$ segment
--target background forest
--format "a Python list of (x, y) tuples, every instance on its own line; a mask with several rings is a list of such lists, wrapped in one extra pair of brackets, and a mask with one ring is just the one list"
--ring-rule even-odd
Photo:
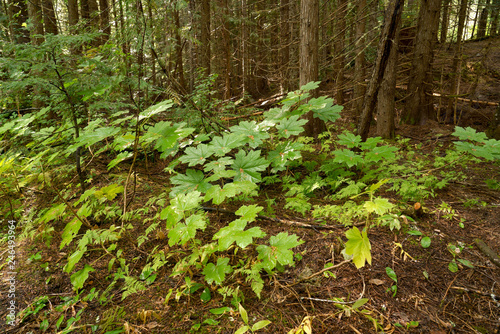
[(497, 333), (500, 329), (500, 165), (500, 0), (391, 0), (214, 1), (150, 0), (2, 0), (0, 15), (0, 266), (1, 270), (0, 329), (2, 333), (405, 333)]

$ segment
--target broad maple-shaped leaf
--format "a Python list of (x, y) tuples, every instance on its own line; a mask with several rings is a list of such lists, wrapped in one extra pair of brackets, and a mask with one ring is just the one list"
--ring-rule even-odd
[(346, 232), (346, 236), (348, 239), (345, 250), (346, 254), (353, 256), (353, 262), (358, 269), (364, 266), (366, 261), (371, 265), (371, 245), (367, 235), (366, 228), (361, 233), (357, 227), (354, 227)]
[(345, 132), (342, 134), (338, 135), (338, 140), (337, 142), (338, 144), (347, 146), (349, 148), (353, 148), (359, 146), (361, 142), (361, 136), (357, 135), (352, 134), (354, 133), (349, 132)]
[(244, 121), (236, 125), (230, 128), (230, 129), (234, 135), (242, 135), (245, 143), (248, 143), (250, 147), (254, 148), (258, 147), (262, 144), (265, 139), (269, 138), (269, 134), (265, 131), (254, 121), (250, 122)]
[(299, 115), (295, 115), (281, 121), (276, 127), (278, 130), (279, 135), (284, 138), (289, 138), (290, 136), (299, 135), (304, 131), (303, 125), (307, 124), (307, 120), (303, 119), (299, 119)]
[(288, 162), (289, 161), (298, 159), (302, 156), (301, 151), (304, 145), (301, 143), (288, 141), (286, 142), (279, 143), (275, 150), (269, 152), (268, 157), (269, 160), (272, 164), (273, 168), (273, 172), (284, 170)]
[(157, 123), (152, 127), (149, 128), (142, 138), (146, 143), (156, 141), (155, 148), (159, 151), (163, 153), (167, 152), (174, 147), (179, 139), (187, 136), (195, 130), (192, 128), (184, 128), (185, 123), (182, 123), (171, 125), (171, 122), (166, 122), (162, 121)]
[(243, 205), (245, 206), (241, 206), (235, 213), (241, 216), (241, 218), (250, 222), (250, 221), (254, 221), (258, 214), (263, 208), (263, 207), (255, 205)]
[(230, 157), (222, 157), (216, 161), (212, 161), (206, 164), (205, 165), (204, 171), (207, 172), (213, 171), (215, 173), (219, 171), (223, 171), (225, 170), (225, 166), (231, 165), (233, 163), (233, 159)]
[(236, 155), (232, 167), (237, 173), (234, 179), (236, 181), (246, 180), (251, 181), (256, 183), (261, 181), (261, 176), (259, 172), (264, 170), (268, 167), (270, 163), (260, 156), (261, 151), (259, 150), (249, 152), (248, 155), (241, 149)]
[(174, 197), (178, 194), (183, 193), (187, 193), (191, 191), (196, 190), (205, 193), (212, 185), (205, 180), (204, 175), (202, 171), (196, 170), (188, 169), (185, 174), (178, 174), (170, 178), (171, 183), (177, 185), (177, 186), (173, 188), (170, 194), (171, 197)]
[(289, 235), (285, 231), (275, 236), (272, 236), (269, 240), (270, 246), (262, 245), (257, 247), (258, 254), (259, 252), (258, 258), (262, 260), (262, 264), (263, 268), (269, 271), (273, 270), (278, 262), (282, 265), (289, 265), (294, 263), (293, 258), (294, 253), (291, 249), (303, 243), (303, 241), (299, 241), (297, 235)]
[(380, 147), (376, 147), (369, 151), (365, 152), (365, 160), (372, 162), (376, 162), (384, 160), (386, 161), (389, 160), (393, 160), (395, 157), (395, 152), (399, 150), (398, 149), (394, 147), (386, 146), (378, 146)]
[(313, 111), (313, 116), (322, 120), (326, 122), (330, 121), (333, 122), (340, 118), (340, 113), (343, 109), (343, 106), (333, 105), (334, 100), (323, 95), (322, 97), (310, 99), (307, 105), (308, 105), (309, 109)]
[(249, 181), (238, 181), (226, 184), (221, 190), (219, 185), (212, 186), (207, 192), (205, 197), (205, 201), (213, 200), (211, 201), (217, 205), (221, 204), (226, 198), (230, 198), (235, 196), (241, 193), (249, 193), (256, 188), (256, 184)]
[(184, 163), (188, 163), (189, 167), (205, 163), (206, 159), (213, 155), (213, 148), (205, 144), (201, 144), (195, 147), (190, 147), (186, 148), (185, 153), (179, 160)]
[(117, 165), (121, 162), (132, 157), (134, 153), (125, 151), (124, 152), (120, 152), (116, 157), (116, 158), (111, 161), (108, 165), (108, 171)]
[(485, 133), (483, 132), (476, 132), (476, 130), (470, 127), (465, 128), (459, 127), (457, 126), (452, 134), (453, 136), (457, 136), (460, 140), (467, 140), (479, 142), (483, 142), (487, 140), (488, 139)]
[(222, 284), (225, 278), (225, 276), (233, 271), (231, 266), (229, 264), (229, 258), (223, 258), (221, 257), (217, 259), (217, 264), (209, 263), (204, 267), (203, 273), (208, 284), (212, 284), (213, 282), (218, 285)]
[(337, 150), (333, 152), (333, 153), (335, 157), (333, 161), (339, 163), (343, 163), (347, 165), (350, 168), (359, 164), (361, 164), (364, 162), (363, 158), (359, 155), (350, 150), (346, 149), (342, 149), (344, 150)]
[(366, 139), (366, 141), (361, 143), (360, 146), (362, 150), (373, 150), (382, 140), (382, 138), (380, 137), (371, 137)]
[(172, 208), (178, 211), (183, 212), (195, 209), (199, 207), (199, 205), (203, 199), (199, 191), (192, 191), (186, 194), (180, 194), (171, 200), (170, 205)]
[(217, 156), (223, 156), (228, 153), (233, 149), (242, 145), (245, 143), (245, 135), (241, 133), (224, 133), (222, 137), (218, 136), (214, 137), (211, 143), (210, 142), (210, 147)]
[(241, 218), (232, 222), (227, 226), (221, 229), (214, 235), (213, 239), (218, 241), (218, 250), (223, 251), (227, 250), (234, 242), (241, 248), (244, 248), (253, 243), (253, 238), (261, 238), (265, 236), (265, 233), (258, 227), (254, 227), (247, 230), (244, 230), (247, 224), (247, 220)]
[(200, 215), (195, 214), (190, 216), (186, 219), (186, 223), (177, 223), (175, 227), (169, 231), (168, 235), (169, 239), (168, 243), (171, 247), (177, 244), (183, 245), (184, 244), (191, 239), (193, 239), (196, 235), (197, 230), (204, 230), (206, 226), (206, 222), (204, 217)]
[(378, 215), (383, 215), (390, 211), (394, 206), (391, 202), (390, 204), (389, 199), (377, 197), (379, 198), (374, 199), (374, 201), (369, 201), (365, 202), (364, 206), (368, 213), (376, 212)]

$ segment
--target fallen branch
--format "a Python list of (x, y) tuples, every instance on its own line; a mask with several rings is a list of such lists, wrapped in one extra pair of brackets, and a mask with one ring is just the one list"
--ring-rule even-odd
[[(292, 226), (298, 226), (298, 227), (314, 229), (333, 230), (339, 228), (339, 226), (316, 225), (304, 223), (297, 221), (289, 220), (281, 218), (274, 218), (262, 215), (256, 215), (260, 219), (272, 221), (285, 224)], [(201, 209), (207, 211), (226, 213), (236, 215), (235, 211), (232, 211), (218, 208), (201, 206)]]
[(478, 238), (477, 237), (474, 241), (476, 245), (492, 262), (494, 264), (499, 267), (500, 267), (500, 258), (485, 242)]

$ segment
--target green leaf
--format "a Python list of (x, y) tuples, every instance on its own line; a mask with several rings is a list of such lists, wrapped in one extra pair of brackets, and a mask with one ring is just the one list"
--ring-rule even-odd
[(96, 270), (90, 266), (86, 264), (85, 264), (84, 268), (70, 276), (71, 282), (73, 286), (74, 290), (78, 290), (82, 288), (89, 275), (89, 272)]
[(358, 299), (351, 307), (355, 310), (367, 303), (370, 300), (367, 298), (360, 298), (362, 299)]
[(457, 272), (459, 268), (458, 269), (458, 265), (454, 259), (448, 264), (448, 267), (449, 271), (453, 273)]
[(273, 164), (273, 172), (283, 171), (286, 168), (288, 161), (295, 160), (301, 158), (301, 149), (305, 146), (301, 143), (294, 142), (288, 141), (277, 144), (275, 150), (269, 152), (268, 157), (269, 161)]
[(476, 130), (470, 127), (465, 128), (459, 127), (457, 126), (452, 134), (453, 136), (457, 136), (460, 140), (467, 140), (479, 142), (483, 142), (487, 140), (487, 135), (483, 132), (476, 132)]
[(85, 253), (87, 251), (87, 247), (82, 248), (84, 249), (79, 249), (73, 253), (72, 253), (68, 259), (68, 263), (65, 266), (63, 270), (65, 271), (63, 272), (69, 273), (73, 270), (75, 265), (79, 262), (81, 258)]
[(283, 119), (276, 127), (278, 130), (279, 135), (283, 138), (288, 138), (291, 136), (296, 136), (301, 134), (304, 130), (303, 125), (307, 124), (307, 120), (303, 119), (299, 119), (299, 115), (295, 115), (293, 116), (292, 116), (287, 119)]
[(254, 227), (247, 230), (244, 230), (247, 224), (247, 221), (241, 218), (232, 222), (227, 226), (220, 229), (213, 237), (214, 240), (218, 240), (218, 250), (223, 251), (227, 250), (235, 241), (239, 248), (244, 248), (253, 243), (253, 238), (261, 238), (265, 236), (265, 233), (258, 227)]
[(253, 325), (251, 331), (254, 332), (255, 332), (261, 329), (266, 327), (267, 326), (272, 322), (268, 320), (261, 320)]
[(262, 130), (260, 126), (254, 121), (250, 122), (244, 121), (230, 128), (234, 135), (241, 135), (244, 140), (244, 143), (248, 143), (251, 148), (255, 148), (260, 146), (263, 144), (263, 140), (269, 138), (268, 132)]
[(354, 133), (349, 132), (345, 132), (342, 134), (338, 135), (338, 140), (337, 142), (338, 144), (347, 146), (349, 148), (353, 148), (359, 146), (361, 142), (361, 136), (357, 135), (352, 134)]
[(244, 322), (244, 323), (248, 325), (248, 316), (247, 312), (241, 304), (238, 305), (240, 316), (241, 314), (242, 319)]
[(241, 327), (233, 334), (243, 334), (247, 332), (250, 328), (248, 325), (246, 325)]
[(270, 163), (263, 158), (260, 157), (261, 150), (249, 151), (248, 155), (241, 149), (236, 155), (232, 167), (237, 173), (235, 177), (235, 181), (247, 180), (255, 183), (261, 181), (261, 176), (259, 171), (264, 171)]
[(174, 104), (174, 101), (169, 99), (158, 103), (154, 105), (149, 107), (145, 110), (140, 113), (139, 117), (139, 121), (141, 121), (145, 119), (148, 119), (153, 116), (166, 110), (171, 108)]
[(54, 206), (47, 211), (45, 213), (39, 220), (40, 223), (46, 223), (52, 220), (54, 220), (60, 217), (65, 213), (66, 206), (63, 202), (61, 204)]
[(473, 269), (474, 267), (474, 266), (470, 261), (463, 259), (458, 259), (458, 263), (459, 262), (469, 268)]
[(320, 119), (325, 122), (329, 122), (329, 121), (333, 122), (340, 118), (340, 113), (343, 109), (343, 106), (333, 105), (333, 99), (325, 96), (321, 96), (323, 97), (314, 98), (308, 101), (308, 106), (313, 112), (314, 117)]
[(125, 151), (118, 154), (115, 159), (112, 160), (108, 165), (108, 171), (117, 165), (121, 162), (133, 156), (133, 154), (134, 153)]
[(246, 136), (241, 133), (224, 133), (222, 137), (218, 136), (214, 137), (211, 143), (210, 142), (210, 147), (214, 153), (218, 156), (223, 156), (231, 151), (231, 150), (244, 144)]
[(159, 151), (165, 154), (170, 153), (171, 149), (176, 145), (178, 140), (187, 136), (195, 130), (192, 128), (184, 128), (185, 123), (182, 123), (171, 125), (171, 122), (166, 122), (162, 121), (155, 124), (155, 125), (149, 128), (142, 138), (143, 141), (147, 143), (156, 141), (155, 148)]
[(256, 188), (255, 184), (249, 181), (238, 181), (226, 184), (222, 190), (219, 185), (212, 186), (206, 193), (204, 200), (207, 201), (212, 200), (213, 203), (218, 205), (222, 203), (226, 198), (231, 198), (241, 193), (248, 193), (252, 191)]
[(285, 232), (281, 232), (276, 236), (272, 236), (269, 241), (271, 247), (264, 245), (257, 246), (258, 256), (259, 259), (263, 260), (263, 265), (264, 269), (271, 270), (275, 268), (277, 263), (280, 263), (282, 265), (290, 265), (294, 263), (293, 258), (293, 252), (291, 249), (303, 243), (303, 241), (299, 241), (297, 235), (289, 235)]
[(178, 174), (170, 178), (171, 183), (176, 185), (178, 185), (171, 190), (170, 196), (173, 197), (178, 194), (190, 192), (196, 190), (205, 193), (212, 185), (205, 180), (203, 171), (188, 169), (185, 174)]
[(350, 168), (354, 166), (361, 165), (364, 161), (361, 155), (357, 154), (350, 150), (344, 149), (342, 150), (337, 150), (333, 152), (333, 153), (335, 157), (333, 161), (339, 163), (344, 163)]
[(207, 172), (213, 171), (215, 173), (223, 171), (225, 171), (225, 166), (227, 166), (232, 164), (234, 160), (232, 158), (228, 157), (223, 157), (216, 161), (212, 161), (206, 164), (205, 165), (204, 171)]
[(203, 272), (205, 276), (205, 280), (210, 284), (214, 282), (218, 285), (222, 284), (225, 278), (225, 275), (231, 273), (232, 269), (230, 265), (228, 265), (229, 261), (229, 258), (219, 257), (217, 260), (217, 264), (209, 263), (204, 267)]
[(430, 247), (431, 243), (431, 238), (429, 237), (424, 237), (420, 242), (422, 247), (425, 248), (426, 248)]
[(65, 245), (69, 245), (79, 231), (82, 224), (80, 220), (75, 217), (66, 225), (61, 236), (62, 238), (60, 249), (64, 248)]
[(349, 240), (346, 242), (346, 246), (345, 251), (347, 255), (352, 255), (354, 263), (358, 269), (364, 266), (366, 261), (371, 265), (371, 245), (369, 240), (365, 228), (362, 233), (361, 233), (357, 227), (354, 227), (346, 232), (346, 236)]
[(369, 213), (375, 212), (379, 215), (383, 215), (391, 210), (394, 206), (391, 202), (390, 204), (389, 199), (377, 197), (374, 201), (369, 201), (365, 202), (364, 207)]
[(88, 147), (94, 144), (103, 140), (108, 137), (113, 136), (118, 133), (121, 129), (114, 127), (106, 127), (104, 128), (100, 128), (87, 132), (83, 132), (79, 137), (75, 139), (75, 144), (71, 145), (67, 150), (70, 154), (78, 147), (83, 146)]
[(240, 218), (249, 222), (254, 221), (258, 214), (263, 208), (263, 207), (255, 205), (243, 205), (245, 206), (241, 206), (235, 213), (243, 218)]
[(377, 147), (378, 143), (382, 142), (382, 138), (380, 137), (369, 137), (371, 138), (366, 138), (368, 139), (364, 142), (361, 142), (360, 144), (360, 148), (365, 151), (367, 151), (375, 149)]
[(195, 209), (199, 207), (199, 205), (203, 199), (199, 191), (192, 191), (186, 194), (180, 194), (171, 200), (171, 207), (175, 210), (179, 212), (183, 212)]
[(367, 151), (365, 154), (365, 160), (370, 162), (389, 161), (393, 160), (396, 156), (394, 152), (398, 151), (398, 149), (394, 147), (386, 146), (379, 146), (381, 147), (376, 147), (371, 150), (372, 151)]
[(397, 276), (395, 272), (392, 268), (388, 267), (386, 267), (386, 273), (390, 279), (391, 278), (396, 284), (398, 281)]
[(179, 158), (180, 161), (184, 163), (188, 163), (188, 166), (194, 166), (200, 164), (204, 164), (207, 158), (213, 155), (213, 151), (211, 147), (205, 144), (201, 144), (196, 147), (190, 147), (186, 148), (184, 155)]
[(229, 307), (222, 307), (218, 308), (210, 309), (209, 312), (215, 315), (221, 315), (225, 313), (226, 312), (230, 312), (233, 310)]
[(177, 223), (174, 228), (169, 231), (168, 236), (169, 240), (168, 243), (171, 247), (177, 244), (183, 245), (191, 239), (192, 239), (196, 236), (197, 230), (204, 230), (206, 227), (206, 222), (204, 217), (200, 215), (190, 215), (186, 220), (186, 223)]
[(300, 87), (300, 90), (304, 91), (308, 91), (317, 89), (318, 88), (321, 81), (315, 81), (317, 82), (312, 81)]
[(209, 288), (205, 288), (202, 293), (201, 292), (200, 298), (203, 302), (207, 302), (211, 300), (211, 295), (210, 290)]
[(424, 234), (420, 231), (416, 230), (409, 230), (407, 233), (407, 234), (415, 236), (420, 236)]

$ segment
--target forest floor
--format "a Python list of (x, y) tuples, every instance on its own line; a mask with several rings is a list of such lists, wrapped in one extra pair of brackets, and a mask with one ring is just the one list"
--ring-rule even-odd
[[(498, 254), (500, 250), (500, 191), (487, 188), (485, 181), (491, 179), (500, 180), (500, 169), (498, 164), (484, 162), (462, 171), (468, 176), (465, 181), (451, 183), (423, 203), (423, 214), (413, 224), (423, 233), (421, 237), (402, 232), (395, 233), (386, 228), (370, 229), (373, 263), (358, 270), (351, 262), (330, 270), (334, 277), (320, 273), (326, 263), (340, 264), (343, 260), (339, 240), (345, 239), (345, 226), (327, 221), (328, 229), (320, 230), (262, 220), (253, 223), (271, 236), (284, 231), (296, 234), (305, 242), (294, 250), (303, 256), (295, 266), (266, 279), (260, 300), (244, 282), (236, 282), (245, 296), (244, 303), (251, 324), (264, 319), (272, 321), (261, 333), (287, 333), (291, 330), (310, 325), (313, 333), (376, 333), (376, 322), (388, 333), (500, 333), (500, 298), (500, 270), (473, 242), (479, 238)], [(80, 307), (87, 307), (79, 324), (107, 323), (109, 329), (121, 327), (128, 333), (233, 333), (244, 324), (237, 312), (215, 315), (209, 311), (230, 304), (214, 291), (208, 303), (200, 300), (200, 291), (176, 301), (174, 296), (165, 301), (168, 292), (185, 284), (184, 277), (169, 277), (172, 265), (167, 265), (158, 272), (158, 278), (147, 290), (134, 294), (122, 301), (119, 288), (114, 298), (103, 306), (95, 301), (81, 302), (66, 309), (66, 314), (75, 316)], [(50, 246), (26, 240), (17, 245), (16, 299), (19, 310), (28, 307), (39, 297), (62, 298), (74, 295), (69, 275), (61, 271), (68, 255), (59, 250), (60, 235), (56, 234)], [(464, 51), (472, 71), (482, 71), (479, 80), (470, 79), (471, 99), (498, 103), (500, 99), (500, 39), (465, 43)], [(433, 152), (438, 141), (443, 144), (442, 151), (454, 140), (451, 134), (455, 125), (436, 122), (423, 127), (401, 126), (396, 130), (399, 136), (408, 138), (423, 153)], [(43, 320), (43, 310), (29, 316), (15, 327), (6, 325), (8, 283), (2, 278), (0, 304), (0, 333), (41, 333), (40, 324)], [(265, 213), (291, 221), (314, 222), (312, 217), (300, 217), (284, 209), (285, 201), (282, 190), (261, 185), (262, 196), (254, 202), (268, 209)], [(138, 207), (146, 205), (140, 197), (155, 191), (161, 192), (168, 183), (168, 174), (163, 173), (166, 163), (152, 167), (138, 166), (145, 176), (140, 180), (133, 206)], [(495, 107), (478, 103), (462, 102), (457, 109), (463, 111), (459, 125), (472, 127), (484, 132), (492, 122)], [(96, 270), (85, 284), (85, 290), (106, 288), (107, 262), (85, 258)], [(231, 213), (209, 212), (211, 224), (205, 232), (209, 235), (235, 218)], [(128, 255), (139, 271), (148, 253), (138, 248)], [(387, 266), (397, 273), (397, 292), (389, 291), (395, 284), (386, 273)], [(362, 311), (352, 308), (352, 303), (361, 297), (369, 299)], [(95, 161), (94, 168), (104, 176), (107, 172), (106, 161)], [(422, 236), (429, 236), (433, 243), (427, 249), (420, 246)], [(165, 248), (166, 241), (159, 236), (146, 249), (151, 249), (155, 244)], [(76, 333), (92, 333), (91, 327), (85, 326), (72, 331)], [(461, 251), (453, 256), (450, 252), (449, 244), (457, 245)], [(456, 258), (458, 266), (457, 272), (449, 271), (449, 265)], [(229, 211), (237, 210), (237, 203), (232, 202), (223, 208)], [(58, 318), (47, 317), (53, 332)], [(32, 255), (41, 251), (42, 261), (34, 261)], [(345, 303), (332, 303), (333, 298), (341, 298)], [(41, 202), (49, 200), (41, 195), (35, 201)], [(61, 223), (54, 228), (60, 232), (65, 226)], [(452, 209), (443, 212), (443, 202)], [(268, 206), (269, 198), (275, 199), (272, 206)], [(343, 122), (351, 122), (347, 113)], [(381, 194), (390, 199), (391, 193)], [(39, 263), (50, 263), (47, 268)], [(0, 252), (5, 257), (5, 247)], [(46, 310), (54, 307), (49, 303)]]

